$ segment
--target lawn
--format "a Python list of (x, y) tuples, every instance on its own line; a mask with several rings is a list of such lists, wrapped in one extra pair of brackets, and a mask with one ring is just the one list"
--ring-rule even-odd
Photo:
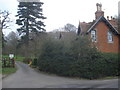
[(15, 59), (17, 61), (21, 61), (22, 63), (25, 57), (21, 56), (16, 56)]

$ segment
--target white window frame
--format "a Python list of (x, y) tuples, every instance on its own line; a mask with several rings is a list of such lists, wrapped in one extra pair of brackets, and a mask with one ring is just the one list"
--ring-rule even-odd
[(107, 33), (107, 37), (108, 43), (113, 43), (113, 35), (111, 31), (108, 31)]
[(92, 42), (97, 42), (97, 37), (96, 30), (91, 30), (91, 38)]

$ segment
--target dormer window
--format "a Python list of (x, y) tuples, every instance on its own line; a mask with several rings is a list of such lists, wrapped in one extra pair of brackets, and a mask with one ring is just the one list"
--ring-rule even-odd
[(91, 36), (92, 42), (96, 42), (97, 41), (96, 34), (96, 30), (92, 30), (91, 32)]
[(112, 43), (113, 41), (113, 37), (112, 32), (108, 31), (108, 36), (107, 34), (108, 39), (108, 43)]

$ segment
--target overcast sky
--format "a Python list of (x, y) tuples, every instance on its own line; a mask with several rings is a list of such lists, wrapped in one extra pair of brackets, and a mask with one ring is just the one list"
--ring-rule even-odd
[[(110, 1), (106, 0), (42, 0), (40, 1), (44, 2), (43, 9), (43, 13), (45, 17), (47, 17), (46, 21), (45, 19), (44, 22), (45, 20), (46, 27), (45, 27), (47, 31), (51, 31), (52, 30), (57, 29), (64, 26), (65, 24), (70, 23), (76, 26), (77, 28), (79, 21), (84, 22), (82, 21), (88, 22), (93, 21), (95, 19), (96, 3), (101, 3), (102, 5), (102, 9), (105, 13), (105, 17), (108, 16), (113, 16), (118, 15), (118, 1), (120, 1), (120, 0), (108, 0)], [(15, 30), (17, 27), (17, 25), (15, 25), (15, 15), (16, 15), (18, 3), (17, 0), (0, 0), (0, 8), (3, 12), (3, 10), (8, 10), (11, 14), (12, 12), (11, 17), (14, 22), (12, 25), (11, 23), (11, 28)], [(8, 34), (8, 31), (10, 32), (10, 30), (6, 30), (3, 32), (6, 34)]]

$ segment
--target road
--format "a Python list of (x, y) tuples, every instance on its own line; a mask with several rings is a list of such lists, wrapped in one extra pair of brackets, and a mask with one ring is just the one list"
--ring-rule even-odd
[(31, 68), (27, 65), (20, 62), (17, 62), (16, 64), (18, 69), (17, 72), (11, 75), (10, 75), (2, 80), (2, 87), (5, 88), (118, 88), (118, 79), (106, 80), (85, 80), (75, 79), (63, 77), (52, 75), (46, 74), (41, 72), (37, 72), (37, 71)]
[[(2, 89), (2, 81), (1, 83), (2, 79), (2, 74), (0, 72), (0, 90)], [(1, 68), (1, 67), (0, 66), (0, 68)]]

